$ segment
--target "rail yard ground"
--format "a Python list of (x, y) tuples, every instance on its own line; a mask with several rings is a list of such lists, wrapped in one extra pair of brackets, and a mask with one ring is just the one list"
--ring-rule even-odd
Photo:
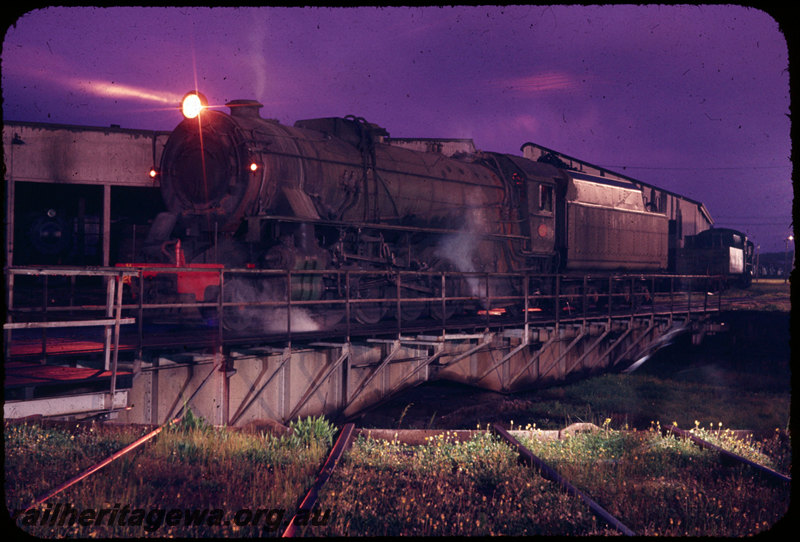
[[(513, 450), (484, 430), (464, 439), (456, 437), (455, 429), (483, 430), (491, 423), (522, 429), (519, 439), (637, 534), (667, 536), (744, 536), (785, 528), (792, 488), (762, 476), (745, 466), (728, 464), (715, 452), (703, 450), (665, 430), (674, 424), (791, 476), (790, 403), (791, 398), (789, 285), (781, 282), (759, 282), (745, 292), (728, 292), (739, 300), (736, 309), (723, 315), (729, 329), (694, 347), (688, 339), (678, 342), (654, 356), (633, 373), (604, 375), (523, 393), (503, 395), (440, 382), (418, 387), (354, 420), (358, 427), (447, 429), (417, 445), (358, 436), (319, 495), (318, 505), (298, 534), (309, 536), (412, 535), (608, 535), (617, 533), (593, 515), (584, 504), (535, 471), (519, 463)], [(29, 501), (152, 429), (147, 427), (36, 422), (5, 424), (5, 495), (9, 513), (18, 512), (17, 526), (38, 537), (222, 537), (280, 535), (315, 476), (342, 423), (319, 418), (294, 421), (288, 431), (214, 428), (188, 414), (177, 427), (168, 427), (158, 437), (49, 500), (23, 513)], [(540, 440), (548, 429), (561, 429), (576, 422), (594, 423), (599, 429), (561, 440)], [(753, 435), (740, 441), (741, 428)]]

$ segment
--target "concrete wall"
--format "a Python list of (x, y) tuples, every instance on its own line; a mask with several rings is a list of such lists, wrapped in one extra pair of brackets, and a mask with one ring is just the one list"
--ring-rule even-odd
[[(110, 265), (111, 187), (117, 186), (134, 187), (159, 187), (158, 178), (152, 179), (149, 175), (150, 168), (159, 164), (163, 146), (168, 136), (167, 132), (122, 129), (118, 127), (103, 128), (16, 122), (6, 122), (3, 126), (3, 140), (6, 193), (5, 221), (6, 225), (6, 262), (13, 264), (15, 211), (18, 207), (15, 192), (15, 184), (19, 182), (70, 185), (93, 185), (102, 187), (102, 210), (99, 229), (102, 240), (102, 265)], [(18, 202), (26, 208), (36, 202)]]
[(104, 184), (131, 186), (154, 186), (154, 181), (148, 175), (149, 168), (160, 163), (161, 151), (168, 136), (167, 132), (122, 129), (118, 127), (103, 128), (7, 122), (3, 126), (3, 141), (6, 176), (16, 181), (59, 183)]

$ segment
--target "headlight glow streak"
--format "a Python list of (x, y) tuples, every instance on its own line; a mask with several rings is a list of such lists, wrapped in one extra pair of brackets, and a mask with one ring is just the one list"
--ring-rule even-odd
[(117, 83), (77, 80), (73, 80), (73, 85), (87, 92), (101, 96), (136, 99), (167, 104), (173, 104), (180, 100), (179, 96), (174, 93), (136, 87)]

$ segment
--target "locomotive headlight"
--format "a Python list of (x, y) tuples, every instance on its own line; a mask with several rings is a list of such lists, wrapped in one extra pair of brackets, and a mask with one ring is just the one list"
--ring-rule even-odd
[(202, 110), (208, 106), (208, 102), (204, 96), (198, 92), (192, 91), (185, 95), (181, 103), (181, 111), (185, 118), (190, 119), (196, 118), (200, 114)]
[(260, 168), (259, 164), (256, 162), (251, 162), (249, 166), (250, 171), (254, 173)]

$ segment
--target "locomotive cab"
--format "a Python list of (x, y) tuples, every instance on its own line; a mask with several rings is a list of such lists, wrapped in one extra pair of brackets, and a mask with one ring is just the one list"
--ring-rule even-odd
[(523, 252), (527, 260), (526, 268), (545, 273), (556, 272), (562, 259), (563, 243), (558, 241), (564, 238), (563, 232), (564, 224), (562, 211), (565, 191), (564, 178), (560, 171), (552, 165), (530, 161), (513, 155), (494, 155), (495, 164), (514, 189), (514, 205), (517, 209), (520, 233), (527, 238), (526, 246)]

